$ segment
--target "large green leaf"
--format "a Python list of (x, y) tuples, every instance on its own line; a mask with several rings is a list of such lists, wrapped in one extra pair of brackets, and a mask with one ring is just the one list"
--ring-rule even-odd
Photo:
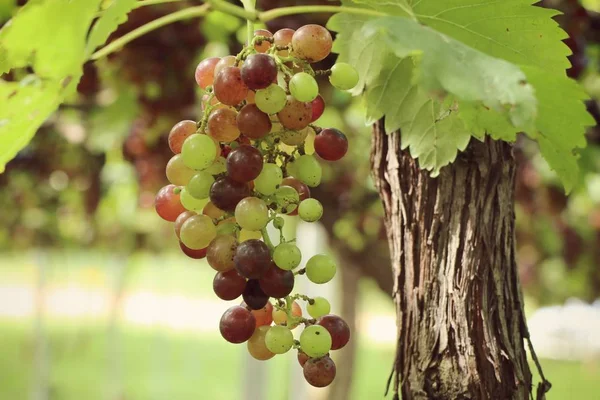
[(126, 21), (128, 13), (135, 7), (137, 0), (113, 0), (113, 2), (106, 8), (102, 11), (102, 15), (95, 23), (90, 33), (86, 49), (86, 56), (89, 57), (97, 47), (105, 43), (111, 33), (116, 30), (118, 26)]

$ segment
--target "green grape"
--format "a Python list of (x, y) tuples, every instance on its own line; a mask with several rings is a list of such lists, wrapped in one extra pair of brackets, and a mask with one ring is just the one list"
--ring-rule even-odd
[(182, 205), (188, 210), (197, 212), (201, 213), (206, 204), (209, 202), (208, 198), (200, 199), (193, 197), (185, 186), (180, 193), (180, 200)]
[(252, 239), (262, 240), (262, 233), (259, 231), (254, 231), (243, 229), (241, 229), (239, 233), (239, 243)]
[(328, 255), (320, 254), (312, 257), (308, 260), (306, 267), (306, 275), (310, 281), (314, 283), (321, 284), (328, 282), (335, 276), (336, 270), (336, 264), (334, 259)]
[(180, 238), (184, 245), (189, 248), (195, 250), (205, 249), (217, 235), (217, 230), (210, 217), (203, 215), (196, 215), (187, 219), (182, 225), (180, 233)]
[[(227, 171), (226, 163), (226, 159), (224, 157), (220, 156), (204, 171), (214, 176), (219, 174), (224, 173)], [(237, 142), (233, 142), (231, 143), (235, 143)]]
[(176, 154), (171, 158), (167, 164), (166, 169), (166, 175), (169, 182), (175, 185), (180, 186), (185, 186), (196, 172), (192, 169), (188, 168), (183, 162), (182, 154)]
[(280, 186), (275, 192), (273, 196), (275, 201), (275, 210), (282, 213), (287, 214), (293, 212), (297, 207), (299, 203), (299, 195), (297, 191), (293, 188), (289, 186)]
[(265, 336), (265, 343), (268, 350), (276, 354), (284, 354), (292, 348), (294, 342), (294, 338), (292, 333), (290, 329), (284, 326), (278, 325), (274, 325), (276, 326), (271, 326)]
[(279, 185), (281, 184), (283, 177), (282, 171), (280, 167), (275, 164), (271, 163), (265, 163), (258, 177), (254, 180), (255, 190), (259, 193), (265, 195), (270, 195), (274, 193)]
[(237, 224), (233, 221), (223, 221), (218, 224), (216, 228), (218, 236), (219, 235), (235, 235), (238, 230), (238, 228)]
[(187, 192), (191, 195), (197, 199), (205, 199), (209, 197), (210, 188), (215, 180), (213, 176), (205, 170), (197, 173), (192, 177), (186, 187)]
[(278, 229), (282, 229), (283, 228), (285, 224), (285, 220), (280, 216), (278, 216), (274, 218), (273, 223), (274, 228)]
[(348, 90), (354, 88), (358, 84), (359, 78), (358, 72), (350, 65), (346, 63), (336, 63), (331, 69), (331, 74), (329, 77), (331, 84), (335, 87), (341, 90)]
[(238, 203), (235, 209), (235, 217), (237, 222), (241, 228), (252, 231), (258, 231), (262, 229), (267, 225), (269, 218), (268, 209), (264, 201), (256, 197), (246, 197)]
[(291, 270), (295, 268), (300, 264), (302, 256), (299, 248), (295, 244), (291, 243), (280, 243), (275, 249), (273, 253), (273, 260), (278, 267), (284, 270)]
[(297, 160), (293, 162), (293, 166), (294, 176), (301, 181), (307, 185), (311, 187), (315, 187), (319, 185), (321, 181), (322, 175), (322, 169), (319, 163), (314, 156), (310, 155), (301, 155)]
[(305, 72), (301, 72), (294, 75), (291, 79), (289, 83), (289, 88), (291, 95), (299, 101), (306, 102), (310, 102), (314, 100), (318, 95), (319, 89), (318, 85), (315, 79), (309, 74)]
[(217, 147), (214, 140), (209, 136), (202, 134), (191, 134), (184, 142), (182, 148), (182, 155), (184, 164), (188, 167), (197, 170), (202, 170), (208, 168), (214, 161), (217, 155)]
[(300, 130), (286, 130), (281, 133), (281, 141), (285, 144), (291, 146), (297, 146), (304, 143), (309, 134), (309, 132), (312, 130), (308, 127)]
[(315, 297), (313, 300), (313, 304), (307, 304), (307, 310), (310, 316), (316, 319), (321, 317), (330, 313), (331, 308), (330, 304), (328, 300), (322, 297)]
[(313, 198), (308, 198), (301, 202), (298, 208), (298, 214), (303, 221), (309, 222), (313, 222), (318, 221), (322, 217), (323, 213), (323, 207), (321, 203), (317, 200)]
[(300, 344), (301, 350), (311, 358), (317, 358), (326, 355), (331, 349), (332, 343), (332, 339), (330, 334), (325, 327), (318, 325), (311, 325), (304, 329), (300, 336)]
[(273, 114), (277, 113), (283, 109), (286, 105), (287, 101), (287, 96), (285, 90), (277, 84), (272, 84), (265, 89), (257, 90), (255, 97), (255, 103), (258, 108), (263, 112), (269, 114)]

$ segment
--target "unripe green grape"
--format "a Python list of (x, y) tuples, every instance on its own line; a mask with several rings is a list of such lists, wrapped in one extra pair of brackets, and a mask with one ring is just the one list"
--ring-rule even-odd
[(280, 243), (275, 249), (273, 253), (273, 260), (278, 267), (284, 270), (291, 270), (295, 268), (300, 264), (302, 257), (300, 249), (296, 245), (292, 243)]
[(264, 201), (256, 197), (246, 197), (239, 202), (235, 209), (235, 217), (238, 224), (244, 229), (252, 231), (259, 231), (265, 227), (269, 220), (268, 209)]
[(201, 213), (206, 204), (209, 202), (209, 198), (200, 199), (193, 197), (185, 186), (180, 193), (180, 200), (182, 205), (188, 210), (197, 212)]
[(217, 230), (210, 217), (203, 215), (196, 215), (187, 219), (182, 225), (180, 233), (180, 238), (184, 245), (189, 248), (195, 250), (205, 249), (217, 235)]
[(224, 173), (227, 171), (226, 163), (226, 159), (224, 157), (220, 156), (204, 171), (214, 176), (219, 174)]
[(357, 71), (350, 65), (346, 63), (336, 63), (331, 69), (331, 74), (329, 77), (331, 84), (335, 87), (341, 90), (348, 90), (354, 88), (357, 84), (359, 80), (359, 76)]
[(205, 199), (209, 197), (210, 189), (215, 180), (213, 176), (205, 170), (197, 173), (192, 177), (186, 187), (187, 192), (195, 198), (198, 199)]
[(315, 297), (313, 300), (313, 304), (308, 303), (307, 307), (307, 311), (311, 317), (316, 319), (321, 317), (330, 313), (331, 308), (330, 304), (328, 300), (322, 297)]
[(192, 134), (184, 142), (182, 148), (182, 155), (184, 164), (189, 168), (196, 170), (203, 170), (209, 167), (214, 161), (217, 155), (217, 146), (212, 138), (204, 134)]
[(268, 350), (276, 354), (284, 354), (292, 348), (294, 342), (294, 338), (291, 330), (287, 327), (279, 325), (274, 325), (276, 326), (271, 326), (265, 336), (265, 344)]
[(270, 195), (274, 193), (279, 185), (281, 184), (283, 177), (282, 171), (280, 167), (275, 164), (271, 163), (265, 163), (262, 170), (258, 177), (254, 181), (254, 187), (257, 192), (264, 195)]
[(180, 186), (185, 186), (193, 176), (197, 172), (192, 169), (187, 167), (184, 163), (181, 154), (176, 154), (171, 158), (167, 164), (166, 169), (166, 175), (169, 182), (175, 185)]
[(313, 222), (317, 221), (322, 217), (323, 213), (323, 207), (321, 203), (317, 200), (313, 198), (309, 198), (302, 201), (299, 206), (298, 210), (298, 214), (303, 221), (309, 222)]
[(257, 90), (255, 97), (255, 103), (258, 108), (263, 112), (269, 114), (273, 114), (277, 113), (283, 109), (286, 105), (287, 101), (287, 96), (285, 90), (277, 84), (272, 84), (265, 89)]
[(316, 358), (324, 356), (330, 351), (332, 344), (332, 339), (330, 334), (324, 326), (316, 325), (312, 325), (305, 328), (299, 338), (301, 350), (311, 358)]
[(335, 261), (331, 256), (323, 254), (319, 254), (312, 257), (308, 260), (306, 267), (306, 275), (309, 280), (314, 283), (321, 284), (329, 282), (335, 275), (336, 271), (336, 265)]
[(301, 155), (297, 160), (293, 162), (293, 171), (295, 177), (310, 187), (315, 187), (319, 185), (321, 181), (322, 175), (322, 169), (319, 163), (314, 156), (310, 155)]
[(273, 223), (274, 228), (278, 229), (282, 229), (284, 227), (285, 221), (281, 216), (278, 216), (274, 218)]
[(261, 240), (262, 238), (262, 233), (259, 231), (253, 231), (245, 229), (241, 229), (239, 235), (239, 241), (240, 243), (251, 239)]
[(280, 186), (275, 192), (273, 196), (275, 201), (275, 210), (282, 213), (286, 214), (290, 213), (296, 209), (299, 203), (299, 195), (297, 191), (293, 188), (289, 186)]
[(308, 127), (301, 130), (286, 130), (281, 133), (280, 137), (282, 142), (287, 145), (292, 146), (297, 146), (303, 143), (308, 136), (308, 134), (312, 130)]
[(218, 236), (219, 235), (235, 235), (238, 230), (238, 228), (237, 224), (233, 221), (227, 221), (227, 220), (219, 223), (216, 228)]
[(319, 89), (318, 85), (315, 79), (309, 74), (305, 72), (301, 72), (294, 75), (291, 79), (289, 83), (289, 88), (291, 95), (299, 101), (306, 102), (310, 102), (314, 100), (318, 95)]

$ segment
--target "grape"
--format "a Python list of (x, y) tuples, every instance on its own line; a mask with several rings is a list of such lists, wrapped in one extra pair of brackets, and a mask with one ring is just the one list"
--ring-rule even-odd
[(251, 312), (245, 308), (240, 306), (233, 306), (226, 311), (221, 318), (219, 328), (222, 336), (228, 341), (236, 344), (245, 342), (252, 336), (255, 330), (255, 319)]
[(315, 187), (319, 185), (321, 181), (322, 175), (322, 169), (319, 163), (314, 156), (310, 155), (303, 155), (293, 162), (294, 166), (293, 167), (296, 178), (311, 187)]
[(260, 286), (264, 293), (271, 297), (278, 298), (282, 298), (289, 295), (292, 291), (294, 287), (294, 274), (290, 271), (284, 271), (274, 265), (266, 271), (259, 280)]
[(327, 329), (330, 334), (332, 338), (332, 343), (331, 350), (337, 350), (343, 348), (348, 342), (350, 338), (350, 331), (349, 327), (345, 321), (338, 316), (334, 315), (325, 315), (318, 319), (317, 324), (322, 326)]
[[(287, 315), (285, 311), (281, 310), (273, 309), (273, 322), (278, 325), (287, 325)], [(302, 316), (302, 309), (295, 300), (292, 304), (291, 312), (293, 316), (298, 318)], [(288, 328), (292, 329), (296, 328), (300, 323), (294, 323)]]
[(328, 282), (335, 276), (336, 270), (336, 264), (334, 260), (330, 255), (319, 254), (314, 256), (309, 259), (306, 265), (306, 275), (310, 281), (314, 283), (321, 284)]
[(276, 265), (283, 270), (291, 270), (295, 268), (300, 264), (302, 256), (299, 248), (295, 244), (291, 243), (280, 243), (275, 249), (273, 255), (273, 260)]
[(200, 88), (205, 89), (209, 86), (213, 84), (214, 75), (215, 67), (221, 59), (217, 57), (212, 57), (204, 60), (199, 63), (195, 71), (195, 77), (196, 81)]
[(283, 354), (289, 351), (292, 347), (294, 343), (294, 338), (292, 333), (290, 329), (284, 326), (275, 325), (277, 326), (271, 326), (267, 332), (265, 338), (265, 343), (267, 348), (272, 352), (276, 354)]
[(330, 351), (332, 343), (332, 339), (328, 331), (323, 326), (317, 325), (312, 325), (306, 327), (302, 332), (299, 340), (302, 351), (310, 357), (315, 358), (321, 357), (325, 355)]
[(235, 218), (240, 227), (252, 231), (258, 231), (266, 227), (266, 226), (269, 221), (268, 209), (264, 201), (256, 197), (248, 197), (239, 202), (235, 209)]
[(277, 84), (272, 84), (264, 89), (256, 91), (255, 99), (256, 105), (259, 109), (265, 113), (270, 114), (274, 114), (279, 112), (285, 108), (287, 101), (287, 96), (285, 90)]
[(224, 216), (226, 213), (218, 208), (211, 202), (209, 202), (204, 208), (202, 212), (203, 214), (208, 216), (214, 220), (216, 220)]
[(220, 156), (204, 171), (212, 175), (217, 175), (223, 173), (227, 171), (226, 166), (226, 160), (224, 157)]
[(216, 295), (223, 300), (229, 301), (237, 298), (242, 295), (246, 285), (246, 279), (242, 277), (234, 270), (231, 270), (223, 272), (218, 272), (215, 276), (213, 282), (213, 289)]
[(314, 122), (320, 118), (324, 112), (325, 104), (324, 100), (321, 95), (319, 95), (311, 102), (312, 110), (312, 115), (311, 122)]
[(236, 58), (235, 56), (230, 55), (228, 56), (222, 57), (219, 62), (215, 65), (214, 70), (214, 76), (216, 77), (224, 68), (229, 67), (235, 66)]
[(190, 179), (186, 187), (187, 192), (195, 198), (198, 199), (205, 199), (209, 197), (210, 189), (215, 180), (212, 175), (205, 170), (197, 173)]
[(252, 357), (258, 360), (263, 361), (267, 360), (275, 356), (275, 353), (271, 352), (266, 346), (265, 341), (265, 336), (269, 330), (269, 326), (261, 326), (256, 328), (254, 333), (247, 343), (248, 351)]
[(197, 213), (192, 211), (185, 211), (179, 215), (175, 221), (174, 226), (175, 232), (177, 237), (179, 238), (180, 236), (181, 227), (186, 220), (192, 216), (197, 215)]
[(319, 92), (319, 88), (317, 83), (315, 79), (309, 74), (305, 72), (301, 72), (294, 75), (291, 79), (289, 83), (289, 88), (290, 92), (295, 99), (302, 102), (311, 102), (317, 97)]
[[(270, 302), (266, 302), (268, 303), (262, 308), (258, 310), (251, 310), (252, 314), (255, 316), (256, 322), (256, 327), (270, 325), (273, 321), (272, 315), (273, 311), (273, 306)], [(242, 302), (242, 306), (246, 306), (244, 302)]]
[[(274, 45), (279, 46), (289, 46), (291, 43), (293, 35), (295, 32), (295, 30), (287, 28), (283, 28), (275, 32), (273, 36), (274, 40)], [(288, 50), (282, 50), (278, 51), (278, 55), (282, 57), (286, 57), (290, 54)]]
[[(264, 53), (271, 47), (271, 43), (267, 41), (261, 41), (259, 45), (259, 42), (255, 42), (254, 47), (256, 51), (260, 53)], [(254, 31), (254, 36), (263, 36), (271, 38), (273, 35), (270, 31), (262, 29), (259, 29)]]
[(255, 310), (259, 310), (265, 307), (269, 300), (269, 296), (264, 293), (260, 287), (258, 280), (254, 279), (249, 279), (246, 284), (246, 286), (242, 295), (245, 303), (250, 309)]
[(275, 164), (271, 163), (265, 163), (259, 175), (254, 181), (255, 186), (255, 190), (259, 193), (265, 195), (270, 195), (274, 193), (279, 185), (282, 183), (283, 176), (281, 168)]
[(171, 158), (167, 164), (166, 169), (166, 175), (169, 182), (175, 185), (182, 186), (186, 185), (195, 173), (195, 171), (185, 166), (183, 162), (182, 156), (180, 154), (176, 154)]
[(262, 169), (263, 165), (262, 155), (258, 149), (249, 145), (241, 145), (232, 151), (227, 158), (227, 169), (229, 177), (234, 180), (240, 182), (248, 182), (258, 177)]
[(303, 143), (308, 135), (311, 128), (308, 127), (301, 130), (285, 130), (281, 135), (281, 141), (285, 144), (291, 146), (297, 146)]
[(237, 124), (237, 112), (229, 109), (217, 109), (212, 111), (208, 119), (207, 128), (208, 135), (220, 142), (231, 142), (238, 138), (240, 134)]
[(281, 229), (283, 228), (285, 223), (284, 219), (280, 216), (278, 216), (273, 219), (273, 227), (276, 229)]
[(298, 208), (298, 212), (300, 217), (303, 221), (310, 222), (316, 222), (322, 217), (323, 213), (323, 206), (318, 200), (310, 198), (305, 200), (301, 202)]
[(187, 256), (193, 259), (202, 259), (206, 257), (207, 250), (206, 248), (197, 250), (190, 249), (181, 242), (180, 243), (180, 247), (183, 253)]
[(185, 120), (176, 124), (171, 130), (169, 134), (168, 139), (169, 146), (172, 152), (176, 154), (181, 153), (183, 143), (187, 137), (193, 134), (197, 131), (197, 126), (196, 122), (189, 120)]
[(310, 358), (305, 353), (300, 350), (298, 350), (297, 358), (300, 365), (301, 366), (303, 367), (305, 364)]
[(214, 91), (215, 95), (220, 102), (226, 105), (235, 106), (242, 102), (247, 96), (248, 92), (248, 88), (242, 79), (240, 69), (236, 67), (224, 67), (215, 78), (214, 83)]
[(237, 126), (241, 132), (247, 137), (253, 139), (259, 139), (267, 135), (271, 131), (272, 125), (271, 121), (268, 115), (263, 112), (254, 104), (247, 104), (242, 108), (237, 116)]
[(315, 145), (315, 152), (322, 158), (328, 161), (336, 161), (342, 158), (346, 153), (348, 149), (348, 141), (345, 135), (340, 131), (333, 128), (323, 129), (315, 138), (314, 147)]
[(208, 202), (208, 199), (198, 199), (192, 196), (185, 186), (181, 191), (180, 196), (180, 200), (182, 205), (188, 210), (199, 212), (201, 212), (205, 206)]
[(308, 62), (312, 63), (323, 60), (325, 58), (330, 54), (332, 46), (332, 39), (331, 35), (327, 29), (321, 26), (313, 24), (309, 24), (301, 27), (293, 34), (292, 41), (293, 55)]
[(244, 198), (250, 196), (250, 188), (244, 183), (237, 182), (227, 177), (216, 180), (214, 184), (211, 186), (210, 195), (210, 200), (215, 206), (224, 211), (234, 211), (238, 203)]
[(337, 88), (341, 90), (348, 90), (354, 88), (358, 84), (359, 78), (358, 72), (350, 65), (346, 63), (336, 63), (331, 69), (331, 73), (329, 79), (332, 85)]
[(181, 240), (185, 246), (194, 250), (205, 249), (216, 236), (216, 228), (211, 219), (204, 215), (196, 215), (187, 219), (182, 225), (180, 233)]
[(226, 235), (235, 237), (238, 230), (238, 226), (235, 222), (235, 218), (228, 218), (228, 219), (220, 221), (217, 225), (217, 235)]
[(336, 373), (336, 367), (334, 361), (328, 356), (324, 356), (324, 357), (307, 360), (303, 367), (304, 376), (307, 382), (312, 386), (320, 388), (328, 386), (335, 379)]
[(270, 266), (271, 262), (270, 251), (266, 244), (259, 240), (251, 239), (241, 243), (237, 248), (234, 259), (235, 267), (242, 276), (251, 279), (259, 279)]
[(172, 222), (174, 222), (180, 214), (186, 211), (180, 200), (180, 195), (174, 193), (175, 185), (167, 185), (159, 190), (155, 199), (155, 209), (158, 215), (165, 220)]
[(247, 57), (241, 69), (241, 76), (248, 89), (257, 90), (266, 88), (276, 81), (277, 77), (277, 66), (274, 60), (271, 56), (264, 54), (254, 54)]
[(219, 153), (219, 149), (212, 138), (203, 134), (193, 134), (187, 138), (183, 144), (181, 155), (182, 155), (184, 164), (191, 169), (200, 170), (206, 169), (212, 164)]
[(312, 118), (312, 104), (310, 103), (298, 101), (293, 96), (287, 96), (286, 104), (282, 110), (277, 113), (280, 123), (286, 128), (292, 130), (301, 130), (308, 126)]
[(244, 229), (241, 229), (239, 235), (239, 241), (242, 242), (252, 239), (262, 239), (262, 233), (259, 231), (252, 231)]
[[(285, 177), (282, 182), (281, 185), (285, 186), (289, 186), (293, 188), (298, 192), (299, 196), (299, 200), (302, 201), (310, 197), (310, 190), (308, 186), (299, 180), (293, 177)], [(296, 209), (287, 215), (298, 215), (298, 210)]]
[(321, 317), (329, 313), (331, 309), (330, 302), (329, 304), (328, 300), (322, 297), (314, 297), (312, 305), (310, 302), (307, 306), (307, 311), (310, 316), (316, 319)]
[(215, 271), (222, 272), (234, 269), (234, 261), (233, 261), (238, 244), (237, 240), (232, 235), (219, 235), (212, 240), (208, 246), (207, 253), (207, 260), (210, 265)]
[(299, 202), (299, 196), (295, 189), (291, 187), (287, 186), (281, 186), (274, 192), (275, 206), (275, 210), (282, 213), (287, 214), (295, 210)]

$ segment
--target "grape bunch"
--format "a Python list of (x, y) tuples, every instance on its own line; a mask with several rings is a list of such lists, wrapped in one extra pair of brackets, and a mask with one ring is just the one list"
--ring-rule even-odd
[[(325, 284), (333, 278), (337, 268), (335, 260), (327, 254), (314, 255), (301, 269), (302, 254), (294, 240), (286, 240), (283, 231), (285, 221), (281, 215), (297, 215), (302, 221), (317, 222), (324, 212), (321, 203), (310, 196), (310, 188), (318, 186), (323, 178), (319, 160), (337, 161), (346, 154), (348, 147), (347, 137), (335, 128), (322, 129), (313, 124), (322, 115), (325, 105), (315, 77), (324, 75), (337, 89), (348, 90), (358, 83), (358, 74), (349, 64), (337, 63), (330, 70), (314, 71), (311, 65), (330, 55), (332, 40), (330, 33), (320, 25), (305, 25), (297, 30), (281, 29), (274, 33), (258, 29), (249, 44), (237, 55), (202, 60), (195, 71), (195, 81), (205, 93), (202, 99), (202, 116), (199, 122), (184, 120), (175, 125), (169, 134), (168, 143), (174, 155), (167, 164), (166, 175), (171, 184), (162, 188), (156, 196), (155, 207), (160, 217), (174, 223), (181, 249), (187, 256), (197, 259), (205, 258), (216, 274), (212, 285), (218, 298), (229, 301), (242, 297), (242, 303), (227, 310), (220, 320), (220, 333), (230, 343), (246, 343), (250, 355), (259, 360), (266, 360), (295, 348), (306, 379), (312, 386), (325, 387), (333, 381), (337, 369), (328, 352), (345, 347), (350, 335), (349, 327), (343, 319), (330, 313), (330, 303), (323, 297), (310, 298), (301, 294), (292, 294), (296, 278), (303, 275), (315, 284)], [(274, 245), (266, 229), (271, 224), (279, 233), (279, 242)], [(303, 316), (299, 301), (307, 302), (308, 319)], [(301, 325), (305, 327), (296, 340), (292, 331)]]

